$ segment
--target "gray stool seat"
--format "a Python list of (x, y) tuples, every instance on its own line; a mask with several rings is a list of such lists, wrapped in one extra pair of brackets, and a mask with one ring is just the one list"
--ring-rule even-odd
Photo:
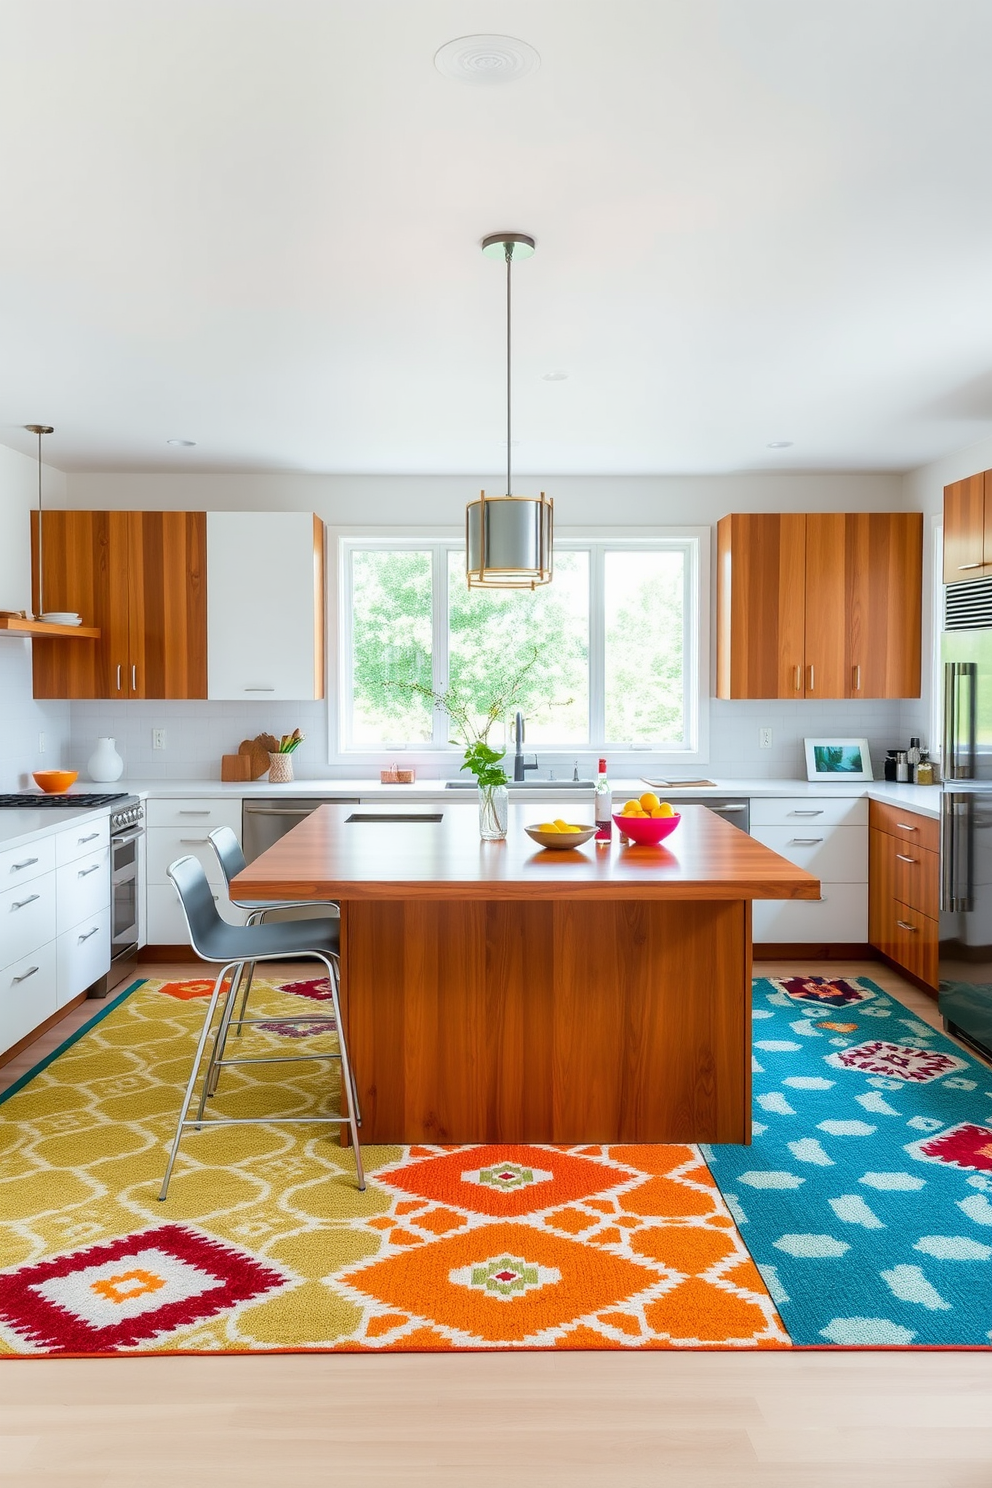
[[(339, 922), (326, 918), (240, 926), (227, 923), (219, 916), (203, 867), (196, 858), (189, 856), (174, 861), (166, 870), (179, 895), (194, 951), (200, 959), (220, 966), (205, 1015), (159, 1198), (165, 1200), (184, 1128), (191, 1126), (262, 1124), (301, 1122), (348, 1126), (354, 1150), (358, 1188), (364, 1191), (365, 1183), (358, 1132), (361, 1119), (356, 1086), (349, 1059), (338, 994)], [(240, 985), (258, 961), (308, 959), (320, 961), (326, 970), (334, 1016), (309, 1013), (289, 1017), (245, 1019), (243, 1006), (237, 1026), (294, 1023), (303, 1025), (300, 1036), (325, 1031), (337, 1033), (338, 1052), (301, 1053), (225, 1058), (225, 1048)], [(223, 1066), (298, 1062), (307, 1059), (339, 1059), (341, 1067), (341, 1104), (348, 1112), (327, 1116), (218, 1117), (205, 1115), (206, 1100), (214, 1094)], [(223, 1006), (203, 1078), (196, 1116), (189, 1115), (197, 1078), (222, 992)]]

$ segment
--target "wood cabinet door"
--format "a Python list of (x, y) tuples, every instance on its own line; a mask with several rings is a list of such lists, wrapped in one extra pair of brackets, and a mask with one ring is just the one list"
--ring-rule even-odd
[(869, 832), (869, 861), (868, 865), (869, 883), (869, 943), (893, 958), (897, 953), (892, 929), (895, 897), (895, 875), (897, 842), (885, 833), (872, 827)]
[(849, 519), (844, 513), (807, 514), (805, 552), (805, 602), (804, 695), (809, 698), (841, 698), (848, 695), (851, 676), (848, 664), (849, 640), (849, 588), (850, 566), (848, 551)]
[(987, 478), (992, 472), (983, 472), (944, 487), (943, 556), (943, 577), (945, 583), (956, 583), (992, 572), (992, 530), (986, 538), (986, 519), (992, 519), (986, 501)]
[(846, 515), (846, 566), (845, 609), (847, 636), (844, 680), (846, 689), (837, 696), (881, 699), (919, 697), (921, 688), (923, 525), (922, 512), (899, 513), (858, 513)]
[(129, 640), (126, 680), (127, 696), (138, 698), (206, 698), (206, 649), (206, 514), (202, 512), (166, 512), (127, 512)]
[[(34, 693), (35, 698), (88, 699), (123, 697), (128, 655), (127, 518), (125, 513), (51, 510), (42, 514), (43, 600), (45, 611), (78, 611), (85, 624), (101, 628), (100, 640), (36, 639), (32, 642)], [(38, 513), (32, 513), (33, 609), (39, 611), (39, 582)]]
[(733, 514), (718, 523), (717, 627), (718, 635), (717, 695), (722, 698), (794, 698), (803, 696), (805, 605), (805, 551), (807, 518), (801, 514)]

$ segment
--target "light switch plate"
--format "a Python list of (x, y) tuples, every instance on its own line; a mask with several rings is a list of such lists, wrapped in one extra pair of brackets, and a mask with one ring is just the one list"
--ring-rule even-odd
[(761, 727), (759, 730), (759, 747), (763, 749), (770, 749), (772, 746), (772, 729), (769, 727)]
[(166, 732), (164, 728), (152, 729), (152, 743), (153, 749), (162, 750), (166, 749)]

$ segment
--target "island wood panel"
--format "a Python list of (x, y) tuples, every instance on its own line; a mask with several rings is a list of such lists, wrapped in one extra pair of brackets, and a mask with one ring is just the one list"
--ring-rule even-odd
[[(348, 821), (357, 810), (353, 803), (321, 806), (245, 868), (231, 885), (236, 899), (396, 900), (439, 899), (713, 900), (819, 898), (819, 880), (701, 806), (684, 805), (677, 830), (660, 847), (620, 847), (617, 842), (565, 851), (542, 851), (525, 835), (524, 825), (535, 821), (535, 804), (511, 804), (506, 841), (480, 842), (475, 803), (445, 801), (439, 808), (401, 808), (413, 821)], [(359, 815), (390, 815), (390, 807), (364, 806)], [(441, 822), (428, 820), (439, 812)]]
[(943, 500), (943, 578), (946, 585), (984, 576), (992, 571), (992, 504), (989, 478), (990, 472), (981, 472), (944, 487)]
[(805, 648), (805, 514), (731, 514), (718, 522), (717, 628), (718, 632), (718, 695), (722, 698), (802, 697)]
[(343, 1012), (362, 1110), (362, 1141), (371, 1143), (509, 1141), (581, 1142), (748, 1141), (750, 1126), (749, 917), (745, 903), (639, 903), (358, 901), (342, 903)]
[[(75, 640), (39, 638), (32, 641), (33, 695), (37, 698), (87, 699), (126, 695), (117, 689), (118, 665), (123, 686), (128, 653), (127, 524), (126, 513), (52, 510), (43, 512), (43, 601), (47, 612), (78, 612), (86, 625), (99, 627), (101, 635), (94, 643), (83, 646)], [(38, 574), (38, 512), (32, 512), (33, 610), (39, 609)]]
[(202, 512), (128, 512), (128, 555), (127, 578), (129, 609), (128, 696), (147, 698), (207, 698), (207, 613), (206, 514)]

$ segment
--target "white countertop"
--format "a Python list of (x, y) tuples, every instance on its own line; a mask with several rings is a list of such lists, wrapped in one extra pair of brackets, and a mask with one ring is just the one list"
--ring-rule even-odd
[[(471, 790), (448, 791), (441, 780), (422, 780), (411, 786), (387, 785), (372, 779), (343, 780), (324, 777), (298, 780), (286, 785), (273, 785), (266, 781), (226, 783), (215, 780), (142, 781), (120, 780), (113, 787), (141, 797), (162, 799), (271, 797), (343, 799), (381, 799), (452, 803), (472, 801)], [(714, 778), (713, 788), (669, 786), (657, 793), (672, 801), (688, 798), (705, 800), (706, 796), (777, 797), (867, 797), (940, 819), (940, 786), (925, 787), (882, 782), (853, 782), (833, 784), (795, 780), (757, 780)], [(107, 805), (90, 808), (0, 809), (0, 850), (17, 847), (85, 819), (106, 815), (111, 808)], [(585, 799), (586, 793), (561, 788), (566, 782), (547, 781), (545, 791), (529, 786), (525, 795), (536, 799)], [(619, 780), (612, 782), (614, 798), (620, 802), (649, 788), (641, 780)], [(82, 782), (74, 793), (93, 793), (94, 785)], [(590, 781), (588, 795), (594, 790)]]

